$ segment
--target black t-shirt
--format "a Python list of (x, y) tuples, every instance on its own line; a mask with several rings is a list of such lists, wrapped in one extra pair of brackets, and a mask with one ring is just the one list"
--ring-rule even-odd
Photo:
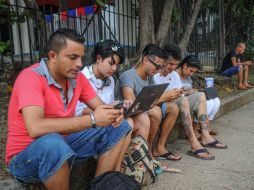
[(233, 62), (232, 64), (231, 58), (234, 57), (236, 58), (236, 60), (240, 59), (240, 54), (236, 54), (236, 52), (237, 51), (233, 50), (228, 53), (227, 54), (224, 58), (222, 64), (221, 70), (222, 72), (232, 67), (233, 67)]

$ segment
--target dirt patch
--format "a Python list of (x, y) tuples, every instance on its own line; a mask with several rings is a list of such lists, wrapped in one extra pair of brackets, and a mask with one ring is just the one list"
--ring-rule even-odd
[(4, 179), (9, 177), (8, 171), (7, 171), (5, 163), (5, 148), (7, 136), (7, 116), (8, 108), (9, 98), (7, 97), (1, 97), (0, 102), (0, 138), (0, 179)]

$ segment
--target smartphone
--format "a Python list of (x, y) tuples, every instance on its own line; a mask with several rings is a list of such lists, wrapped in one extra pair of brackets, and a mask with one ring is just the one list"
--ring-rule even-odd
[(121, 109), (123, 106), (124, 102), (122, 101), (119, 102), (115, 105), (112, 107), (115, 109)]
[(192, 89), (192, 87), (188, 85), (184, 86), (181, 88), (185, 91), (188, 91)]

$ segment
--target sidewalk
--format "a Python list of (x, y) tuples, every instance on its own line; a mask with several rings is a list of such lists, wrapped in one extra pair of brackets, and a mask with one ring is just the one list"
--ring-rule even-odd
[[(253, 150), (254, 140), (253, 136), (254, 132), (254, 129), (250, 127), (254, 122), (253, 112), (254, 108), (254, 103), (252, 103), (247, 106), (225, 116), (222, 116), (254, 100), (254, 88), (237, 94), (231, 97), (226, 98), (221, 101), (221, 107), (217, 117), (222, 117), (215, 121), (213, 125), (218, 127), (215, 129), (220, 133), (216, 138), (229, 145), (229, 150), (209, 150), (216, 155), (216, 161), (204, 161), (188, 156), (185, 154), (190, 148), (189, 143), (185, 140), (178, 140), (172, 145), (171, 143), (169, 148), (179, 152), (183, 157), (181, 161), (177, 162), (168, 162), (174, 167), (185, 171), (181, 174), (166, 173), (160, 176), (158, 181), (154, 184), (145, 189), (148, 190), (177, 189), (223, 189), (227, 190), (236, 189), (250, 189), (254, 190), (254, 148)], [(0, 190), (24, 190), (26, 189), (12, 179), (7, 179), (5, 180), (0, 180)], [(234, 188), (230, 185), (232, 181), (241, 181), (242, 179), (246, 186), (237, 186), (237, 184), (233, 183), (232, 184), (236, 185)], [(180, 135), (180, 130), (175, 130), (172, 135), (176, 140)], [(219, 185), (224, 181), (230, 184), (229, 185), (223, 186)], [(243, 128), (239, 128), (239, 126), (244, 123), (247, 125)], [(245, 153), (244, 157), (237, 155)], [(239, 158), (241, 158), (235, 163), (234, 161)], [(249, 135), (245, 135), (248, 130)], [(240, 180), (236, 180), (238, 175)], [(242, 142), (237, 140), (241, 138)], [(245, 110), (249, 108), (249, 112)], [(236, 139), (236, 131), (238, 135)], [(242, 115), (241, 110), (244, 110)]]
[(188, 141), (181, 139), (170, 145), (169, 149), (180, 153), (182, 157), (182, 160), (177, 162), (167, 161), (172, 167), (183, 170), (183, 173), (179, 174), (173, 173), (164, 173), (158, 177), (157, 182), (143, 189), (148, 190), (205, 190), (216, 190), (214, 189), (223, 190), (254, 190), (254, 129), (253, 125), (254, 121), (253, 113), (254, 107), (254, 101), (232, 112), (217, 119), (213, 124), (214, 128), (220, 133), (215, 137), (229, 146), (227, 150), (211, 149), (208, 150), (215, 155), (216, 159), (212, 161), (205, 161), (188, 156), (186, 153), (190, 148)]

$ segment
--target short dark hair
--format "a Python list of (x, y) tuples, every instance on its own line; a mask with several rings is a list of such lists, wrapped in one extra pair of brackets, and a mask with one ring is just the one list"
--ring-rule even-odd
[(96, 43), (94, 47), (93, 51), (91, 55), (93, 63), (97, 62), (96, 61), (97, 55), (99, 55), (104, 59), (108, 57), (113, 56), (115, 54), (119, 56), (120, 60), (120, 64), (124, 62), (125, 60), (125, 55), (124, 51), (115, 41), (111, 40), (104, 40), (104, 41)]
[(47, 53), (50, 51), (54, 51), (57, 53), (66, 46), (66, 39), (77, 42), (77, 43), (84, 44), (85, 40), (86, 39), (75, 31), (76, 30), (64, 28), (60, 28), (51, 35), (48, 41), (47, 48)]
[(164, 45), (164, 50), (168, 52), (171, 57), (180, 61), (182, 60), (182, 52), (180, 47), (176, 44), (169, 44), (165, 46)]
[(159, 47), (159, 45), (150, 43), (151, 44), (146, 45), (142, 52), (142, 59), (145, 56), (156, 56), (163, 59), (167, 59), (169, 55), (168, 54), (166, 51)]
[(178, 67), (183, 67), (184, 64), (187, 64), (187, 67), (193, 67), (198, 68), (199, 71), (201, 69), (201, 65), (200, 61), (197, 56), (193, 55), (188, 55), (190, 56), (185, 57), (181, 63), (180, 63)]

